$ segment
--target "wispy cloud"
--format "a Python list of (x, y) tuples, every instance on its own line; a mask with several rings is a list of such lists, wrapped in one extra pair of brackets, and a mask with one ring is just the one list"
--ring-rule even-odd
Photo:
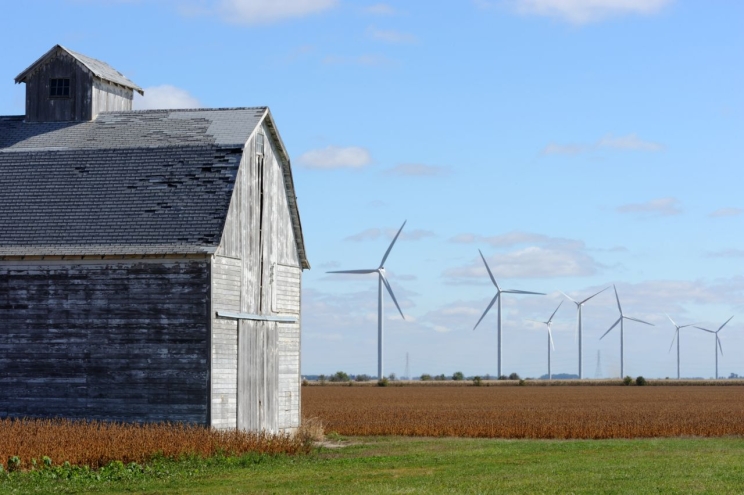
[(572, 143), (568, 144), (552, 143), (547, 144), (540, 153), (543, 155), (564, 155), (573, 156), (589, 152), (603, 150), (632, 151), (659, 152), (665, 149), (664, 145), (651, 141), (642, 139), (633, 133), (623, 136), (615, 136), (609, 133), (592, 144), (582, 144)]
[(397, 12), (393, 7), (385, 3), (377, 3), (364, 8), (362, 12), (373, 15), (381, 15), (386, 16), (393, 15)]
[(236, 24), (268, 24), (292, 18), (304, 17), (331, 9), (338, 4), (338, 0), (221, 0), (215, 10), (225, 22)]
[(655, 199), (642, 203), (634, 203), (618, 206), (616, 211), (620, 213), (632, 213), (652, 215), (665, 216), (677, 215), (682, 213), (679, 200), (672, 197)]
[(365, 54), (361, 55), (351, 56), (327, 55), (322, 61), (325, 65), (355, 65), (371, 67), (391, 67), (399, 64), (398, 62), (383, 55), (375, 54)]
[(369, 165), (372, 161), (371, 155), (367, 149), (360, 147), (345, 147), (329, 146), (323, 149), (311, 150), (304, 153), (298, 158), (299, 164), (305, 168), (316, 169), (332, 169), (347, 168), (358, 169)]
[[(647, 16), (656, 14), (672, 3), (673, 0), (507, 0), (506, 4), (519, 14), (549, 17), (573, 24), (580, 25), (603, 21), (612, 18), (629, 15), (642, 15)], [(479, 4), (484, 4), (483, 0), (479, 0)]]
[(413, 44), (418, 42), (418, 38), (412, 34), (394, 30), (383, 30), (372, 27), (367, 28), (367, 35), (374, 40), (392, 44)]
[[(510, 278), (542, 278), (591, 275), (597, 273), (602, 266), (590, 256), (584, 243), (578, 240), (552, 237), (546, 235), (519, 231), (513, 231), (508, 233), (492, 236), (482, 236), (468, 233), (460, 234), (450, 239), (451, 242), (462, 243), (486, 243), (497, 249), (518, 248), (511, 251), (494, 254), (486, 257), (495, 276)], [(443, 274), (448, 284), (473, 283), (473, 279), (486, 280), (487, 273), (480, 257), (476, 255), (468, 265), (448, 269)]]
[(719, 217), (725, 217), (736, 216), (740, 215), (744, 213), (744, 209), (733, 207), (724, 207), (726, 208), (721, 208), (710, 213), (708, 216), (716, 218)]
[(711, 252), (706, 255), (712, 258), (744, 258), (744, 249), (726, 249), (721, 251)]
[(450, 168), (445, 167), (421, 164), (416, 164), (410, 163), (408, 164), (401, 164), (385, 171), (386, 174), (399, 176), (418, 177), (430, 177), (441, 176), (449, 174)]
[(163, 85), (144, 88), (144, 97), (135, 92), (133, 103), (133, 109), (138, 110), (165, 109), (198, 108), (202, 106), (198, 99), (193, 96), (186, 90), (170, 85)]

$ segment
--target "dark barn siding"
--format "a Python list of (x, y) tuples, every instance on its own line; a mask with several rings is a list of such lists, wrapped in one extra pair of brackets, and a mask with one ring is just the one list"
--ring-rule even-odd
[(209, 264), (202, 261), (148, 262), (101, 262), (93, 264), (76, 262), (46, 264), (0, 265), (0, 417), (43, 417), (56, 416), (129, 421), (178, 421), (207, 424), (209, 333)]

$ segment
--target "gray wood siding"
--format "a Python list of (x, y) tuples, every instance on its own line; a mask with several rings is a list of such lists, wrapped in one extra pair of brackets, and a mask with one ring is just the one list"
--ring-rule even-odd
[[(91, 83), (92, 75), (74, 59), (67, 54), (61, 53), (59, 55), (37, 69), (26, 81), (26, 120), (30, 122), (81, 121), (91, 119)], [(70, 78), (70, 98), (50, 98), (50, 82), (51, 78)]]
[(141, 422), (176, 421), (204, 424), (208, 423), (209, 355), (209, 263), (205, 261), (114, 261), (0, 262), (0, 417), (42, 417), (57, 416)]
[[(234, 259), (234, 271), (240, 266), (240, 279), (233, 281), (233, 290), (240, 289), (239, 311), (254, 314), (300, 314), (301, 268), (288, 203), (283, 171), (268, 130), (263, 124), (260, 128), (265, 137), (263, 177), (258, 176), (260, 168), (255, 149), (255, 136), (250, 139), (246, 146), (220, 245), (214, 258)], [(237, 376), (235, 397), (216, 393), (217, 381), (213, 376), (212, 423), (214, 427), (233, 427), (232, 418), (222, 417), (233, 413), (231, 408), (221, 405), (237, 401), (235, 426), (255, 430), (286, 431), (299, 427), (300, 418), (300, 325), (250, 321), (227, 324), (227, 320), (214, 318), (212, 339), (226, 339), (237, 346)], [(224, 359), (213, 344), (212, 368), (216, 372), (226, 372), (215, 359)], [(221, 332), (236, 331), (236, 342)], [(264, 190), (264, 207), (260, 205), (260, 184)], [(215, 306), (224, 292), (213, 293)], [(219, 382), (223, 390), (228, 390), (225, 383)]]
[(238, 321), (230, 319), (217, 318), (215, 313), (219, 310), (240, 311), (240, 286), (242, 266), (240, 259), (219, 256), (214, 256), (212, 262), (212, 354), (211, 425), (216, 428), (237, 428), (237, 381), (238, 365), (237, 361), (238, 343)]
[(91, 115), (93, 119), (101, 112), (122, 111), (132, 111), (133, 90), (112, 84), (94, 77), (91, 98)]

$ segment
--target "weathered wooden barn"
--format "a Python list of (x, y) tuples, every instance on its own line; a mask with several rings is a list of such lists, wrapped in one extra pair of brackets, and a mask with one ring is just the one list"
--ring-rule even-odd
[(289, 158), (268, 107), (132, 111), (133, 92), (143, 90), (107, 64), (56, 45), (17, 77), (16, 82), (26, 84), (26, 115), (0, 118), (0, 417), (71, 417), (143, 422), (172, 421), (277, 432), (292, 431), (300, 423), (300, 294), (302, 270), (308, 268)]

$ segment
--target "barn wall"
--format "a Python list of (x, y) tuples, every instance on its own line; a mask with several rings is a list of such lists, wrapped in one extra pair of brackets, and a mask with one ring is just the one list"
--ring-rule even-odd
[(92, 99), (92, 119), (102, 112), (121, 111), (132, 111), (133, 90), (112, 84), (97, 78), (93, 78)]
[[(260, 221), (258, 164), (254, 148), (255, 136), (247, 143), (220, 246), (214, 259), (213, 305), (215, 309), (239, 308), (241, 312), (266, 315), (295, 315), (299, 318), (300, 306), (301, 270), (287, 200), (281, 162), (277, 159), (275, 147), (267, 128), (261, 127), (265, 137), (263, 222)], [(239, 321), (217, 318), (213, 310), (212, 362), (213, 376), (212, 425), (216, 427), (235, 427), (288, 431), (300, 426), (300, 324), (280, 324), (271, 322)], [(259, 247), (259, 224), (263, 225), (262, 244)], [(223, 275), (221, 270), (230, 270), (230, 276)], [(238, 291), (240, 295), (239, 302), (234, 296)], [(233, 413), (233, 402), (237, 405)]]
[(57, 416), (143, 422), (172, 421), (208, 424), (209, 356), (209, 262), (196, 260), (120, 261), (3, 262), (0, 266), (0, 417), (42, 417)]
[[(82, 121), (91, 119), (91, 96), (92, 76), (89, 71), (78, 63), (75, 59), (63, 52), (59, 52), (57, 56), (35, 70), (26, 81), (26, 120), (30, 122)], [(70, 78), (70, 98), (50, 98), (50, 82), (51, 78)]]

